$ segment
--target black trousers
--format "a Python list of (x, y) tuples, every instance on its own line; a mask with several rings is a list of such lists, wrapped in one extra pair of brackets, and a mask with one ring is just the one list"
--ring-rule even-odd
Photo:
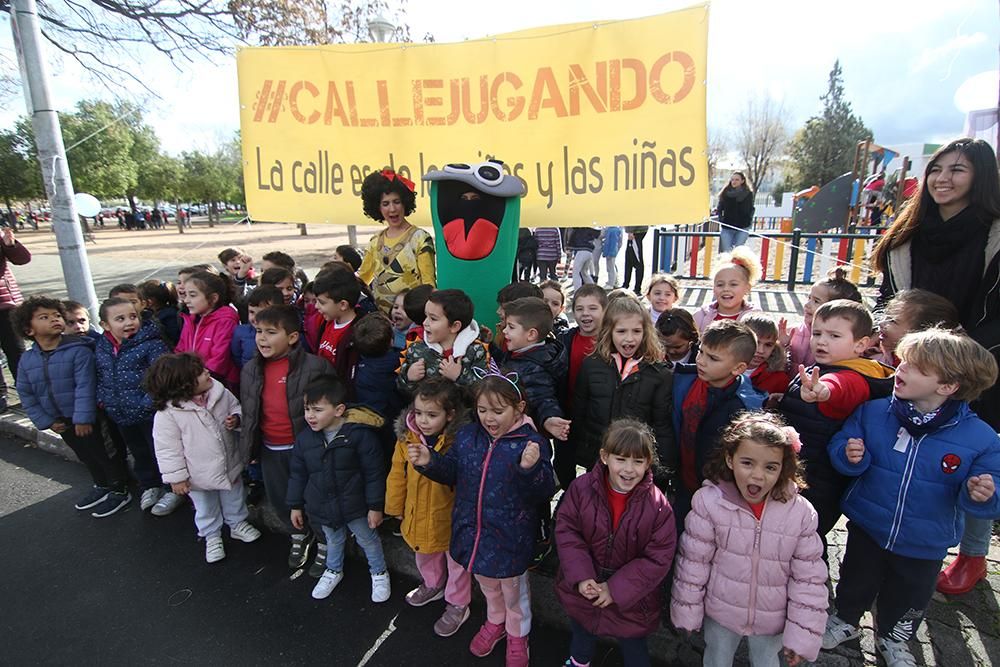
[(556, 267), (557, 260), (535, 260), (539, 269), (539, 280), (543, 281), (548, 279), (557, 280)]
[(641, 293), (644, 270), (643, 247), (643, 242), (646, 232), (633, 233), (638, 252), (636, 252), (631, 241), (626, 240), (625, 244), (626, 248), (624, 272), (624, 278), (622, 284), (623, 288), (628, 289), (630, 283), (633, 270), (635, 271), (635, 285), (634, 290), (637, 294)]
[[(0, 344), (15, 382), (17, 378), (17, 370), (20, 358), (25, 349), (22, 338), (14, 330), (11, 318), (12, 309), (0, 310)], [(6, 395), (6, 384), (1, 372), (0, 375), (0, 395)]]
[(76, 436), (75, 427), (68, 419), (61, 420), (67, 427), (60, 435), (88, 470), (95, 485), (117, 491), (125, 491), (127, 483), (127, 468), (122, 459), (114, 453), (114, 444), (107, 439), (108, 432), (103, 423), (104, 417), (99, 414), (96, 424), (92, 425), (91, 434), (84, 436)]
[(128, 425), (116, 424), (119, 432), (133, 458), (133, 470), (142, 491), (164, 486), (156, 458), (152, 431), (153, 427), (153, 420), (149, 419), (138, 424)]
[(895, 554), (882, 548), (863, 529), (849, 521), (846, 553), (840, 568), (840, 579), (836, 591), (836, 605), (838, 616), (845, 621), (857, 626), (864, 612), (870, 609), (877, 597), (875, 624), (877, 635), (897, 641), (907, 641), (915, 635), (934, 591), (942, 561), (911, 558)]

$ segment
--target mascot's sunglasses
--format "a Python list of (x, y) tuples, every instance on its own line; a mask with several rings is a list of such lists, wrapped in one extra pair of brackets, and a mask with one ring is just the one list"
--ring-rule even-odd
[(472, 165), (461, 163), (452, 163), (444, 166), (444, 171), (452, 173), (456, 173), (473, 174), (478, 181), (488, 186), (496, 186), (501, 183), (504, 177), (504, 173), (497, 163), (491, 162), (479, 163), (481, 164)]

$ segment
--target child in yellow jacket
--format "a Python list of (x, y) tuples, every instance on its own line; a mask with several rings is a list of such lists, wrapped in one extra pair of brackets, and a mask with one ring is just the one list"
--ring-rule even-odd
[(471, 598), (471, 576), (462, 566), (454, 561), (448, 552), (451, 532), (451, 514), (454, 501), (454, 488), (435, 482), (413, 470), (407, 456), (408, 444), (420, 443), (443, 454), (450, 448), (456, 432), (467, 420), (460, 390), (454, 382), (439, 376), (432, 376), (420, 382), (415, 388), (413, 404), (396, 421), (397, 440), (387, 481), (385, 514), (400, 517), (402, 537), (414, 551), (417, 567), (423, 582), (405, 597), (410, 606), (421, 606), (445, 598), (446, 609), (433, 627), (437, 636), (446, 637), (454, 635), (468, 618)]

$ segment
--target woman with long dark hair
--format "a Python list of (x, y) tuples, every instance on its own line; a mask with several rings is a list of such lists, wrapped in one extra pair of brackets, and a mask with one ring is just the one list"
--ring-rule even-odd
[(749, 230), (753, 222), (754, 204), (754, 194), (747, 184), (745, 176), (742, 172), (737, 171), (732, 174), (730, 181), (720, 193), (717, 210), (720, 223), (720, 253), (728, 252), (734, 247), (746, 244), (749, 237)]
[[(991, 146), (984, 141), (965, 138), (947, 143), (936, 151), (927, 165), (918, 197), (910, 201), (880, 240), (874, 251), (873, 264), (883, 277), (879, 301), (882, 305), (897, 292), (915, 288), (927, 290), (950, 300), (958, 310), (960, 322), (968, 334), (996, 356), (1000, 353), (1000, 182), (996, 154)], [(967, 592), (986, 576), (985, 557), (988, 551), (992, 522), (966, 516), (964, 533), (958, 558), (940, 573), (937, 586), (940, 592), (953, 595)], [(993, 385), (973, 406), (978, 415), (996, 430), (1000, 430), (1000, 387)]]

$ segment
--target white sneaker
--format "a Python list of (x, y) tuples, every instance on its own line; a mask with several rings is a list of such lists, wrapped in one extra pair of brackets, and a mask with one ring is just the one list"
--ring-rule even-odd
[(184, 501), (184, 497), (172, 492), (165, 492), (162, 496), (152, 507), (151, 514), (155, 516), (167, 516), (176, 510)]
[(222, 560), (226, 556), (222, 536), (214, 536), (206, 538), (206, 551), (205, 555), (207, 563), (214, 563)]
[(140, 501), (140, 509), (144, 511), (148, 510), (154, 506), (161, 499), (164, 494), (164, 490), (159, 487), (143, 490)]
[(246, 543), (250, 543), (255, 541), (261, 537), (260, 531), (247, 521), (245, 520), (230, 528), (230, 534), (232, 538)]
[(830, 615), (827, 620), (826, 627), (822, 640), (822, 648), (825, 650), (830, 650), (849, 640), (855, 639), (860, 636), (860, 628), (854, 626), (844, 621), (835, 615)]
[(905, 642), (897, 641), (881, 637), (876, 637), (876, 648), (885, 661), (887, 667), (916, 667), (916, 661)]
[(311, 594), (314, 599), (324, 599), (328, 597), (344, 577), (343, 572), (337, 572), (327, 569), (321, 576), (317, 583), (314, 587)]
[(372, 581), (372, 594), (371, 598), (373, 602), (378, 603), (385, 602), (390, 598), (391, 592), (390, 580), (388, 572), (381, 572), (383, 573), (371, 575)]

